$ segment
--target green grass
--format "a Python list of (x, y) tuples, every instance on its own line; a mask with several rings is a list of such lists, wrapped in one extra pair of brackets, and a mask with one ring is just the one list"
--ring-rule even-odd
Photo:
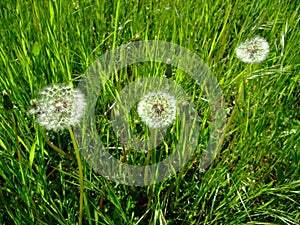
[[(1, 0), (0, 7), (0, 90), (6, 90), (16, 107), (13, 111), (17, 122), (18, 143), (16, 137), (13, 114), (1, 107), (0, 122), (0, 224), (77, 224), (79, 216), (79, 180), (78, 167), (70, 135), (67, 131), (47, 134), (51, 141), (65, 151), (68, 155), (59, 154), (48, 145), (43, 137), (43, 129), (36, 124), (32, 115), (25, 113), (31, 108), (30, 100), (36, 98), (39, 90), (47, 85), (63, 82), (77, 84), (91, 64), (105, 52), (134, 40), (161, 40), (178, 44), (198, 54), (214, 73), (223, 91), (227, 111), (231, 113), (237, 100), (240, 86), (244, 76), (248, 76), (242, 101), (238, 103), (237, 111), (230, 124), (218, 157), (203, 173), (199, 166), (201, 145), (197, 150), (190, 163), (174, 176), (161, 183), (143, 187), (126, 186), (112, 182), (99, 175), (83, 160), (84, 190), (83, 224), (275, 224), (300, 224), (300, 148), (299, 143), (300, 99), (299, 6), (295, 1), (250, 1), (210, 0), (113, 1), (100, 0), (74, 1), (53, 0), (49, 1), (15, 1)], [(111, 78), (99, 97), (96, 110), (97, 125), (100, 138), (108, 147), (120, 147), (111, 128), (109, 115), (104, 114), (114, 101), (116, 95), (125, 85), (139, 77), (161, 76), (165, 69), (165, 65), (150, 63), (142, 65), (133, 65), (128, 70), (123, 69)], [(253, 65), (246, 65), (237, 59), (234, 52), (238, 43), (255, 35), (262, 35), (270, 44), (270, 53), (266, 61)], [(185, 74), (175, 71), (174, 79), (191, 95), (198, 110), (202, 112), (203, 128), (210, 125), (205, 106), (198, 98), (202, 92), (196, 88)], [(128, 164), (146, 163), (147, 154), (128, 152)], [(176, 128), (167, 136), (165, 141), (171, 150), (176, 146)], [(165, 156), (163, 145), (154, 159), (155, 152), (151, 152), (150, 160), (159, 160)], [(110, 151), (117, 158), (122, 158), (123, 150)], [(205, 139), (206, 133), (202, 130), (200, 138)]]

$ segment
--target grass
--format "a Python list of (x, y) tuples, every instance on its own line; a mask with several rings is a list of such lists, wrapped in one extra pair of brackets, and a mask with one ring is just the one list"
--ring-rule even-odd
[[(15, 106), (13, 112), (18, 124), (14, 125), (13, 114), (2, 107), (0, 117), (0, 224), (79, 224), (80, 195), (78, 166), (70, 134), (66, 131), (57, 133), (47, 132), (48, 138), (68, 155), (60, 154), (49, 146), (43, 136), (43, 130), (26, 111), (31, 108), (30, 100), (36, 98), (39, 90), (47, 85), (63, 82), (77, 84), (92, 63), (105, 52), (135, 40), (160, 40), (175, 43), (188, 49), (200, 56), (213, 72), (222, 88), (229, 117), (235, 104), (239, 104), (227, 130), (224, 142), (216, 159), (204, 172), (199, 169), (200, 154), (195, 154), (189, 164), (164, 182), (142, 187), (127, 186), (111, 182), (98, 174), (82, 159), (84, 186), (83, 224), (300, 224), (300, 160), (299, 133), (300, 117), (299, 100), (300, 96), (299, 51), (300, 32), (299, 27), (299, 5), (294, 1), (249, 1), (210, 0), (172, 1), (109, 1), (103, 0), (73, 1), (12, 1), (2, 0), (0, 4), (0, 88), (6, 90)], [(161, 76), (167, 66), (153, 63), (142, 65), (133, 65), (128, 69), (121, 70), (109, 80), (98, 99), (96, 110), (97, 127), (99, 136), (115, 157), (121, 159), (123, 151), (111, 128), (109, 114), (105, 114), (113, 103), (116, 95), (125, 85), (139, 77), (154, 75)], [(270, 43), (270, 53), (266, 61), (259, 64), (247, 65), (238, 60), (234, 53), (236, 46), (242, 41), (255, 35), (262, 35)], [(201, 93), (186, 75), (176, 70), (173, 78), (190, 94), (199, 112), (203, 112), (203, 128), (210, 126), (205, 105), (200, 99)], [(126, 160), (131, 164), (147, 163), (147, 154), (129, 152)], [(176, 146), (176, 130), (169, 133), (165, 141), (170, 151)], [(151, 153), (150, 160), (158, 160), (164, 157), (165, 147), (160, 147), (160, 154)], [(237, 101), (241, 82), (247, 77), (242, 101)], [(202, 130), (200, 139), (205, 139), (207, 134)], [(203, 146), (198, 146), (197, 153), (203, 150)]]

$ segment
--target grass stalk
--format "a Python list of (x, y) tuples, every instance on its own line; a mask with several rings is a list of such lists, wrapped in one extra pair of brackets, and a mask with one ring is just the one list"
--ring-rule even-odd
[(79, 174), (80, 192), (80, 197), (79, 214), (79, 225), (82, 225), (83, 210), (84, 198), (84, 185), (83, 174), (83, 170), (80, 156), (80, 152), (75, 138), (74, 133), (71, 127), (69, 127), (69, 131), (72, 141), (74, 148), (77, 161)]

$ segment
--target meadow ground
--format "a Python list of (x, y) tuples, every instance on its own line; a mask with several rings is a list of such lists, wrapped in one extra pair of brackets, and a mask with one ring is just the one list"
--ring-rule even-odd
[[(0, 0), (0, 89), (6, 91), (15, 107), (11, 109), (6, 94), (1, 105), (0, 125), (0, 224), (173, 224), (300, 224), (300, 152), (299, 139), (300, 111), (299, 107), (300, 63), (299, 45), (300, 35), (299, 22), (300, 18), (299, 5), (293, 0), (232, 1), (228, 0), (187, 0), (113, 1), (103, 0), (69, 1), (64, 0), (18, 1)], [(191, 160), (175, 175), (159, 183), (137, 187), (114, 182), (101, 176), (82, 158), (82, 175), (78, 170), (78, 158), (72, 142), (72, 131), (46, 132), (49, 142), (45, 137), (45, 130), (35, 120), (35, 116), (27, 113), (32, 107), (29, 100), (37, 98), (40, 90), (47, 85), (62, 83), (77, 85), (91, 64), (104, 53), (126, 43), (145, 40), (159, 40), (177, 44), (193, 52), (203, 59), (215, 76), (223, 92), (228, 121), (220, 150), (212, 164), (204, 170), (200, 166), (201, 154), (207, 143), (208, 129), (215, 118), (210, 118), (208, 106), (202, 100), (205, 96), (189, 76), (173, 67), (169, 78), (175, 81), (190, 95), (201, 119), (200, 142)], [(112, 129), (110, 114), (106, 113), (115, 101), (118, 92), (130, 82), (138, 78), (153, 76), (162, 77), (169, 65), (149, 62), (134, 65), (116, 72), (108, 81), (99, 96), (95, 111), (98, 136), (116, 159), (122, 159), (124, 151)], [(270, 53), (262, 63), (249, 64), (244, 63), (235, 56), (235, 49), (242, 42), (257, 35), (263, 37), (270, 43)], [(176, 146), (179, 137), (175, 125), (168, 132), (162, 145), (148, 153), (132, 151), (127, 154), (126, 161), (134, 165), (152, 164), (161, 159)], [(138, 129), (133, 122), (130, 126), (137, 135), (143, 136)], [(83, 190), (83, 205), (80, 206), (80, 190)], [(83, 178), (84, 189), (80, 189), (80, 178)]]

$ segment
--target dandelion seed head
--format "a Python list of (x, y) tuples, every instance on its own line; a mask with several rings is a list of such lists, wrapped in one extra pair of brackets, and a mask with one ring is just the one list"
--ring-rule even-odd
[(48, 130), (52, 130), (57, 131), (62, 130), (70, 126), (77, 124), (83, 116), (86, 104), (84, 96), (78, 89), (74, 89), (69, 85), (55, 84), (57, 85), (48, 86), (39, 92), (40, 97), (36, 101), (35, 99), (34, 108), (28, 111), (29, 114), (37, 114), (36, 122)]
[(159, 91), (157, 92), (151, 92), (143, 96), (138, 104), (137, 110), (141, 120), (151, 128), (155, 129), (158, 128), (164, 128), (171, 124), (175, 120), (176, 116), (176, 101), (175, 97), (166, 93)]
[(258, 63), (264, 60), (265, 60), (269, 53), (269, 43), (263, 38), (259, 36), (255, 37), (247, 40), (246, 41), (239, 44), (236, 49), (236, 56), (242, 61), (246, 63)]

